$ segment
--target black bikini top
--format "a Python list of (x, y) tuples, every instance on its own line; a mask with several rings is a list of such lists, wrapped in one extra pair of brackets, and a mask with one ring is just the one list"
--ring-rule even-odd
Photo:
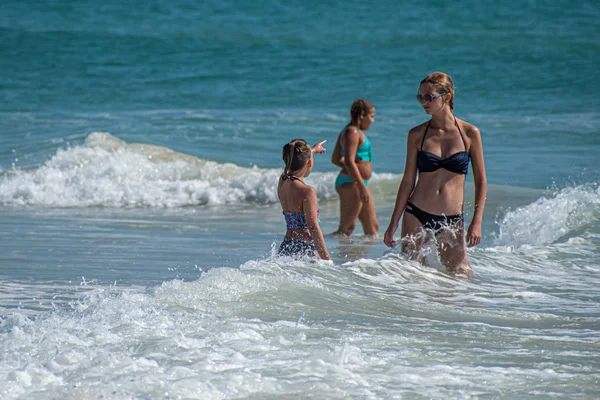
[(420, 149), (418, 153), (417, 164), (419, 172), (432, 172), (442, 168), (458, 174), (467, 174), (470, 158), (468, 151), (466, 151), (466, 144), (461, 130), (456, 120), (455, 123), (459, 131), (462, 140), (465, 147), (465, 151), (455, 153), (448, 157), (443, 159), (439, 156), (433, 153), (421, 150), (431, 121), (430, 120), (427, 126), (421, 143)]

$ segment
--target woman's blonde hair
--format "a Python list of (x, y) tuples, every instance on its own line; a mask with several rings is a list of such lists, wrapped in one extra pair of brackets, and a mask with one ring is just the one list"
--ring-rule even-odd
[(455, 90), (452, 78), (448, 74), (441, 72), (433, 72), (427, 76), (422, 80), (420, 84), (428, 83), (440, 93), (451, 94), (451, 99), (449, 103), (450, 108), (453, 112), (454, 108), (454, 98)]

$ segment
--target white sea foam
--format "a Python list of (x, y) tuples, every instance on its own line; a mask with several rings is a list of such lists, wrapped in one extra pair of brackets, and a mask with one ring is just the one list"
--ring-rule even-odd
[(541, 197), (536, 201), (523, 207), (508, 211), (499, 222), (499, 234), (496, 240), (497, 245), (521, 246), (526, 245), (540, 245), (553, 243), (566, 236), (571, 235), (578, 230), (587, 226), (597, 226), (600, 219), (600, 185), (584, 185), (559, 190), (549, 195)]
[[(52, 394), (53, 398), (77, 398), (182, 397), (216, 399), (229, 398), (302, 397), (318, 388), (323, 398), (391, 398), (403, 393), (424, 393), (433, 398), (460, 398), (465, 390), (495, 397), (517, 387), (535, 388), (542, 379), (546, 389), (559, 390), (565, 382), (575, 379), (584, 390), (595, 391), (588, 366), (598, 362), (589, 350), (599, 342), (593, 330), (599, 316), (589, 308), (576, 317), (572, 312), (591, 302), (584, 296), (595, 294), (572, 284), (582, 280), (597, 287), (597, 278), (587, 271), (562, 271), (555, 261), (546, 272), (547, 261), (519, 252), (483, 251), (471, 255), (475, 271), (481, 271), (488, 262), (497, 269), (495, 273), (468, 281), (456, 279), (390, 254), (375, 260), (361, 259), (338, 265), (274, 257), (246, 262), (238, 268), (214, 268), (192, 282), (173, 280), (148, 290), (107, 287), (92, 291), (78, 301), (69, 300), (73, 305), (29, 319), (17, 312), (2, 319), (0, 342), (5, 354), (0, 365), (1, 396), (6, 399), (35, 398), (37, 393)], [(517, 276), (497, 263), (522, 263), (526, 274)], [(540, 286), (540, 275), (553, 275)]]
[[(229, 163), (219, 163), (176, 152), (164, 147), (140, 143), (127, 143), (107, 133), (96, 132), (89, 135), (84, 145), (60, 150), (49, 160), (36, 169), (6, 171), (0, 181), (0, 204), (21, 206), (28, 205), (55, 207), (170, 207), (250, 203), (273, 203), (277, 201), (276, 186), (281, 169), (245, 168)], [(335, 172), (324, 173), (314, 172), (307, 180), (308, 184), (314, 185), (321, 199), (337, 196), (333, 186)], [(374, 175), (374, 180), (397, 182), (398, 178), (391, 174)]]

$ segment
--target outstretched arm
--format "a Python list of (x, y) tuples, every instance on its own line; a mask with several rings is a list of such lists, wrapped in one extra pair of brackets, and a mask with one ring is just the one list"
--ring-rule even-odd
[(413, 142), (413, 137), (416, 136), (416, 128), (413, 128), (409, 133), (407, 143), (406, 161), (404, 173), (399, 187), (394, 208), (390, 222), (384, 236), (384, 243), (389, 247), (396, 247), (396, 242), (393, 237), (398, 228), (400, 219), (402, 216), (409, 198), (413, 191), (416, 182), (417, 172), (417, 156), (418, 152), (417, 147)]
[(323, 144), (328, 140), (324, 140), (314, 145), (311, 149), (312, 153), (315, 154), (321, 154), (326, 152), (326, 150), (323, 146)]
[(487, 181), (483, 153), (481, 135), (479, 129), (474, 125), (468, 134), (471, 142), (469, 152), (473, 169), (475, 189), (475, 200), (473, 217), (467, 232), (467, 238), (468, 246), (472, 247), (480, 243), (482, 235), (482, 231), (481, 227), (483, 218), (483, 213), (486, 200), (487, 190)]

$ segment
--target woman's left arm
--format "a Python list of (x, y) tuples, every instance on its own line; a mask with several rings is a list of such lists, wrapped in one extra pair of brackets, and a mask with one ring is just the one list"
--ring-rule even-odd
[(487, 181), (485, 168), (481, 135), (479, 129), (472, 125), (468, 131), (468, 136), (470, 140), (470, 146), (469, 153), (473, 170), (475, 189), (475, 200), (473, 216), (472, 220), (467, 232), (467, 238), (468, 246), (472, 247), (480, 243), (482, 235), (481, 224), (482, 226), (483, 214), (486, 200), (487, 190)]

